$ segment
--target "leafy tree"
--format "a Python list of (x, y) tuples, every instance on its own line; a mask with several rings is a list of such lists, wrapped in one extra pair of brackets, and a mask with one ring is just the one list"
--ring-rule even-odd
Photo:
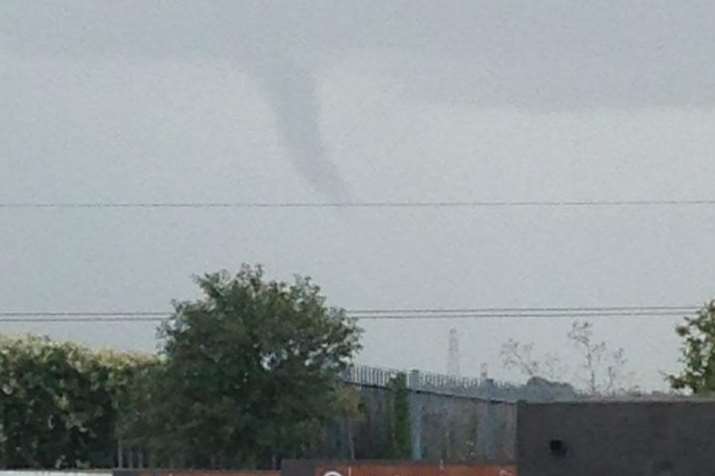
[[(144, 398), (150, 403), (142, 414), (139, 439), (153, 452), (154, 464), (184, 464), (206, 467), (271, 467), (284, 457), (298, 457), (319, 441), (325, 423), (341, 415), (339, 405), (340, 375), (359, 348), (359, 329), (343, 310), (327, 307), (319, 288), (307, 278), (297, 277), (292, 284), (264, 280), (262, 268), (245, 266), (234, 277), (225, 272), (204, 275), (195, 280), (204, 295), (196, 301), (175, 303), (175, 313), (161, 329), (164, 364), (148, 383)], [(181, 455), (181, 460), (171, 460), (175, 455)]]
[(668, 379), (672, 387), (677, 390), (686, 389), (697, 395), (709, 394), (715, 391), (715, 299), (701, 307), (695, 317), (686, 317), (684, 324), (677, 326), (676, 332), (683, 339), (682, 356), (681, 360), (684, 365), (682, 372), (678, 375), (670, 375)]

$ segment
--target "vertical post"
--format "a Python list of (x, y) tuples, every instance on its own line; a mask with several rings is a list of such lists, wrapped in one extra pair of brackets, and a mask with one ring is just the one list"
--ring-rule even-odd
[(422, 446), (421, 442), (422, 430), (422, 422), (423, 404), (422, 399), (418, 391), (420, 379), (419, 371), (412, 369), (407, 380), (407, 386), (409, 394), (409, 403), (410, 423), (412, 460), (418, 461), (422, 459)]
[(124, 450), (123, 445), (121, 440), (119, 440), (117, 450), (117, 465), (120, 469), (124, 468)]
[(492, 399), (493, 395), (493, 382), (491, 379), (487, 379), (486, 384), (486, 402), (487, 408), (485, 414), (485, 420), (479, 425), (483, 430), (481, 437), (484, 439), (483, 444), (484, 454), (488, 460), (492, 460), (496, 457), (495, 450), (495, 403)]

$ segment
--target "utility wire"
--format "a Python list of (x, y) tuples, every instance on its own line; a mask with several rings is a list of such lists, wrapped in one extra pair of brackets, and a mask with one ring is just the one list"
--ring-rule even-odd
[(352, 316), (360, 320), (417, 320), (458, 319), (512, 319), (535, 318), (580, 318), (627, 317), (672, 317), (683, 316), (684, 312), (668, 311), (649, 311), (645, 312), (631, 311), (626, 312), (610, 312), (588, 313), (491, 313), (469, 314), (435, 314), (411, 315), (399, 314), (393, 315), (389, 314)]
[[(451, 319), (469, 319), (578, 318), (635, 317), (682, 317), (697, 311), (697, 307), (687, 306), (614, 306), (610, 307), (542, 307), (505, 308), (419, 309), (382, 309), (346, 311), (347, 315), (358, 320), (428, 320)], [(0, 313), (0, 322), (30, 323), (95, 322), (159, 322), (169, 318), (170, 312), (148, 311), (132, 311), (88, 312), (66, 311), (38, 312), (19, 312), (7, 311)]]
[(376, 309), (355, 309), (347, 311), (351, 314), (374, 314), (397, 313), (423, 314), (436, 313), (450, 313), (515, 312), (590, 312), (613, 311), (680, 311), (682, 310), (689, 311), (697, 308), (693, 306), (602, 306), (598, 307), (586, 306), (579, 306), (575, 307), (494, 307), (472, 308), (430, 308)]
[(571, 207), (575, 208), (594, 207), (658, 207), (711, 206), (715, 205), (715, 199), (704, 199), (700, 200), (579, 200), (574, 201), (562, 200), (512, 201), (374, 201), (352, 202), (192, 202), (0, 202), (0, 209), (308, 209), (341, 208), (366, 209), (377, 208), (397, 209), (404, 208), (490, 208), (541, 207), (558, 208)]
[(49, 312), (18, 312), (10, 311), (8, 312), (0, 312), (0, 317), (164, 317), (168, 316), (171, 312), (164, 312), (154, 311), (150, 312), (140, 311), (122, 311), (100, 312), (53, 311)]
[(0, 318), (0, 323), (93, 323), (116, 322), (128, 323), (143, 322), (159, 322), (166, 319), (156, 317), (100, 317), (67, 317), (45, 318), (29, 318), (25, 317), (15, 318), (4, 318)]
[[(631, 312), (636, 311), (691, 311), (698, 308), (693, 306), (605, 306), (599, 307), (580, 306), (576, 307), (490, 307), (468, 308), (396, 308), (374, 309), (356, 309), (346, 310), (347, 314), (356, 315), (407, 314), (467, 314), (505, 312), (515, 313), (532, 312), (573, 312), (577, 313), (613, 311)], [(91, 316), (150, 316), (166, 316), (171, 311), (0, 311), (0, 316), (42, 316), (46, 317)]]

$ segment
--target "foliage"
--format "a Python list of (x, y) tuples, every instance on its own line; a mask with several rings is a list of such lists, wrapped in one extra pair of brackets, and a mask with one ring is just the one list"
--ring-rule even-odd
[(389, 388), (391, 392), (391, 405), (392, 409), (390, 423), (390, 440), (389, 457), (396, 459), (403, 459), (411, 457), (411, 431), (409, 409), (409, 391), (407, 385), (407, 379), (405, 374), (401, 373), (396, 376), (389, 384)]
[(709, 394), (715, 391), (715, 300), (712, 300), (701, 308), (695, 317), (685, 317), (685, 323), (676, 328), (677, 334), (683, 339), (682, 356), (681, 360), (684, 365), (683, 371), (678, 375), (670, 375), (668, 378), (672, 387), (678, 390), (686, 389), (697, 395)]
[(363, 402), (361, 398), (360, 393), (354, 385), (344, 384), (339, 389), (337, 396), (337, 404), (341, 412), (341, 416), (352, 421), (360, 421), (363, 417)]
[(530, 378), (539, 377), (555, 380), (563, 376), (559, 358), (553, 354), (546, 354), (541, 360), (533, 356), (534, 347), (534, 343), (521, 343), (511, 339), (502, 346), (501, 353), (502, 361), (507, 368), (516, 368), (525, 375)]
[(153, 465), (188, 465), (209, 467), (274, 465), (281, 456), (298, 457), (320, 441), (327, 421), (342, 417), (353, 421), (359, 417), (360, 400), (341, 386), (339, 376), (359, 348), (359, 330), (343, 311), (327, 307), (318, 287), (308, 279), (297, 277), (293, 284), (264, 281), (261, 268), (244, 267), (235, 277), (221, 272), (196, 279), (205, 296), (194, 302), (175, 303), (175, 314), (159, 331), (165, 345), (160, 358), (105, 352), (94, 352), (73, 344), (52, 342), (44, 338), (30, 337), (13, 339), (0, 337), (0, 468), (65, 468), (112, 466), (115, 447), (140, 447), (150, 452)]
[[(338, 406), (339, 377), (359, 347), (359, 330), (343, 311), (327, 307), (319, 288), (307, 278), (296, 277), (293, 284), (264, 280), (262, 268), (244, 266), (236, 276), (223, 272), (206, 275), (196, 279), (204, 297), (192, 302), (175, 303), (175, 313), (162, 329), (164, 364), (148, 382), (142, 420), (133, 435), (149, 449), (158, 464), (178, 463), (206, 467), (273, 467), (280, 458), (301, 456), (320, 440), (325, 422), (340, 416), (341, 410)], [(170, 459), (179, 454), (184, 460)]]
[(363, 421), (364, 417), (364, 403), (358, 390), (353, 385), (342, 385), (338, 391), (337, 398), (337, 405), (340, 410), (344, 425), (347, 439), (349, 456), (351, 460), (356, 459), (356, 453), (354, 437), (354, 424)]
[[(581, 356), (581, 360), (574, 372), (574, 380), (580, 383), (586, 393), (592, 395), (609, 395), (624, 394), (635, 390), (628, 388), (629, 377), (624, 371), (627, 363), (624, 350), (620, 348), (611, 351), (604, 341), (595, 341), (593, 324), (589, 322), (574, 321), (567, 335), (568, 338)], [(562, 359), (553, 354), (547, 354), (541, 359), (533, 356), (533, 343), (523, 344), (514, 340), (510, 340), (502, 346), (501, 355), (505, 367), (516, 369), (531, 379), (541, 377), (554, 381), (567, 379), (570, 372)]]
[(585, 372), (586, 390), (591, 395), (613, 395), (617, 393), (625, 393), (628, 391), (623, 387), (624, 373), (626, 362), (623, 348), (619, 348), (614, 351), (609, 350), (605, 341), (594, 342), (593, 335), (593, 324), (589, 322), (580, 322), (576, 321), (567, 335), (580, 352), (583, 359), (581, 366), (582, 371)]
[(74, 344), (53, 342), (40, 337), (10, 338), (0, 338), (0, 452), (0, 467), (69, 468), (112, 465), (115, 442), (115, 429), (121, 425), (119, 416), (127, 402), (133, 379), (138, 370), (152, 363), (152, 359), (136, 355), (94, 352)]

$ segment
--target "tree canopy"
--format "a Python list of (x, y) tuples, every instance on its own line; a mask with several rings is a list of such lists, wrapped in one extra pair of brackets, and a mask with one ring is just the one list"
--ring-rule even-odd
[[(174, 313), (161, 330), (164, 364), (147, 386), (145, 398), (151, 401), (141, 421), (145, 438), (140, 438), (156, 457), (165, 460), (181, 455), (184, 460), (170, 462), (208, 467), (266, 467), (274, 465), (280, 458), (301, 456), (320, 439), (325, 422), (340, 415), (339, 400), (340, 375), (359, 348), (359, 329), (343, 310), (328, 307), (319, 287), (308, 278), (296, 277), (292, 284), (265, 280), (262, 268), (245, 266), (235, 276), (222, 271), (195, 278), (203, 296), (194, 301), (176, 302)], [(169, 434), (171, 438), (156, 437)]]
[(694, 317), (687, 317), (684, 324), (677, 326), (676, 331), (683, 341), (681, 362), (684, 364), (684, 368), (679, 375), (670, 375), (669, 380), (673, 388), (679, 390), (686, 389), (697, 395), (709, 394), (715, 391), (715, 300), (712, 300), (701, 308)]
[(195, 279), (203, 295), (195, 301), (175, 302), (173, 315), (159, 328), (163, 347), (159, 357), (94, 351), (69, 343), (57, 343), (40, 337), (14, 338), (0, 337), (0, 468), (50, 468), (109, 467), (114, 464), (115, 449), (139, 449), (139, 455), (151, 458), (143, 463), (157, 466), (230, 467), (274, 467), (281, 458), (304, 456), (322, 440), (327, 422), (355, 416), (355, 398), (346, 403), (346, 391), (339, 376), (359, 349), (360, 330), (342, 309), (328, 307), (320, 289), (308, 278), (298, 277), (291, 283), (264, 280), (262, 268), (245, 266), (234, 276), (224, 272), (208, 274)]

